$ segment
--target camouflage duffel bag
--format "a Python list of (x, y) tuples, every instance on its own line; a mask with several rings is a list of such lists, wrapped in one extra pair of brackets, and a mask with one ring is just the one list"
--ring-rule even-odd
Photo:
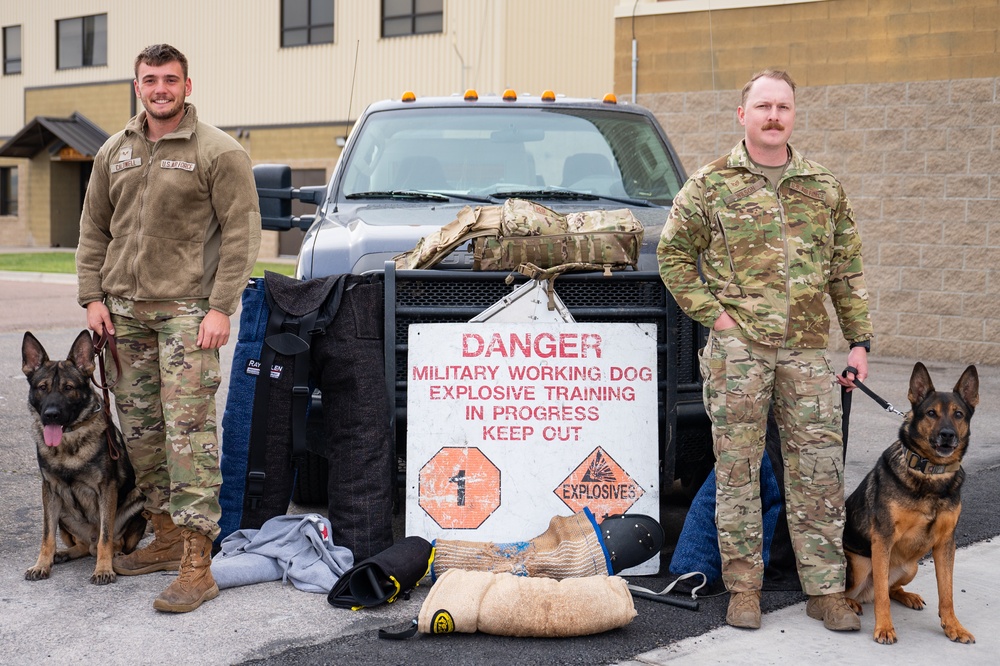
[(636, 266), (644, 228), (628, 209), (583, 211), (564, 215), (539, 204), (521, 199), (507, 199), (501, 206), (464, 207), (454, 220), (429, 236), (421, 239), (413, 250), (394, 257), (397, 269), (431, 268), (462, 244), (469, 243), (474, 253), (474, 270), (518, 270), (521, 265), (529, 264), (540, 269), (585, 270), (603, 270), (622, 269)]
[(526, 263), (544, 270), (559, 267), (571, 267), (575, 270), (586, 269), (608, 271), (636, 266), (643, 237), (643, 227), (630, 210), (592, 210), (563, 215), (538, 204), (524, 200), (510, 199), (503, 204), (500, 217), (501, 227), (499, 235), (485, 235), (473, 239), (474, 269), (479, 270), (516, 270)]

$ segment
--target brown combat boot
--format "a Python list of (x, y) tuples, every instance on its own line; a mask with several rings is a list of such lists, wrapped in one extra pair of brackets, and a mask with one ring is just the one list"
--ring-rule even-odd
[(844, 593), (839, 592), (826, 595), (810, 595), (806, 607), (807, 615), (812, 618), (822, 620), (826, 628), (833, 631), (855, 631), (860, 630), (860, 619), (847, 602)]
[(175, 571), (179, 569), (183, 552), (182, 530), (173, 523), (169, 514), (144, 511), (143, 515), (152, 522), (154, 533), (154, 540), (144, 547), (127, 554), (115, 555), (112, 562), (112, 568), (116, 574), (127, 576), (144, 574), (161, 571)]
[(727, 612), (726, 619), (727, 624), (738, 628), (759, 629), (761, 625), (761, 617), (760, 602), (761, 594), (760, 590), (740, 592), (732, 592)]
[(212, 539), (205, 535), (185, 528), (182, 532), (184, 547), (178, 578), (166, 588), (153, 603), (154, 610), (179, 613), (192, 611), (197, 608), (205, 601), (213, 599), (218, 596), (219, 590), (211, 574), (211, 561)]

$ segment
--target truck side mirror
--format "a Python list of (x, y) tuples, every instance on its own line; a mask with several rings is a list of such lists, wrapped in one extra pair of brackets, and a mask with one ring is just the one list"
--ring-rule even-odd
[(288, 165), (265, 164), (253, 165), (253, 173), (258, 194), (262, 225), (262, 229), (282, 231), (292, 228), (291, 201), (291, 169)]

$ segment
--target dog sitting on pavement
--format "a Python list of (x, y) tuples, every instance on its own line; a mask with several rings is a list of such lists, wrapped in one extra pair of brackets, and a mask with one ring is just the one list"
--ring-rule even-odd
[(939, 616), (947, 638), (960, 643), (975, 643), (974, 637), (956, 618), (953, 601), (953, 574), (956, 549), (955, 530), (961, 511), (960, 490), (966, 474), (960, 465), (969, 445), (971, 419), (979, 400), (979, 379), (975, 365), (968, 366), (951, 392), (936, 391), (924, 364), (917, 362), (911, 374), (908, 397), (912, 407), (899, 430), (899, 439), (885, 450), (875, 466), (846, 501), (847, 517), (843, 543), (847, 559), (847, 597), (855, 612), (861, 614), (861, 604), (873, 601), (875, 618), (874, 641), (885, 645), (898, 641), (890, 613), (890, 599), (919, 611), (926, 604), (920, 595), (902, 589), (915, 577), (920, 559), (932, 552), (939, 597)]
[[(42, 480), (43, 536), (39, 555), (35, 564), (25, 572), (25, 579), (34, 581), (49, 578), (52, 565), (92, 554), (98, 559), (90, 583), (101, 585), (116, 581), (111, 559), (116, 552), (131, 552), (142, 538), (147, 522), (142, 513), (144, 498), (135, 485), (134, 472), (123, 449), (115, 459), (110, 452), (106, 431), (108, 427), (100, 398), (91, 383), (94, 369), (94, 345), (89, 333), (83, 330), (72, 345), (67, 360), (52, 362), (38, 340), (29, 332), (25, 333), (22, 345), (22, 369), (29, 382), (28, 404), (34, 417), (33, 433)], [(68, 549), (56, 551), (57, 528)]]

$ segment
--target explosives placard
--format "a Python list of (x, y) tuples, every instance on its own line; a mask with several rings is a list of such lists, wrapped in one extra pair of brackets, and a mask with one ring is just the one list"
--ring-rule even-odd
[[(629, 512), (659, 516), (659, 477), (657, 407), (656, 328), (650, 324), (555, 323), (487, 323), (410, 325), (409, 334), (406, 534), (434, 538), (509, 542), (526, 540), (544, 531), (553, 515), (569, 515), (587, 507), (598, 517)], [(656, 558), (628, 573), (656, 573), (659, 563)]]

